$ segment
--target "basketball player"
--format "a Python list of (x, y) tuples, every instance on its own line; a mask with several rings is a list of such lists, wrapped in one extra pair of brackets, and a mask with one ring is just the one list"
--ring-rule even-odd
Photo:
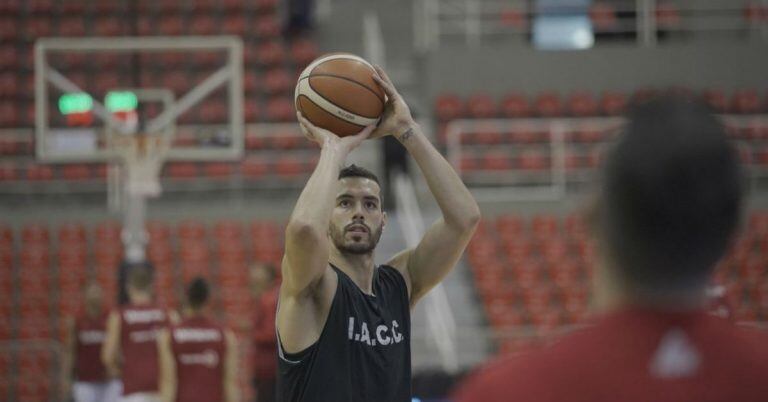
[(632, 107), (622, 134), (605, 163), (600, 191), (590, 222), (598, 246), (599, 262), (595, 271), (595, 302), (602, 312), (587, 329), (564, 338), (549, 349), (489, 365), (457, 391), (456, 401), (505, 401), (548, 402), (552, 401), (629, 402), (652, 401), (663, 402), (766, 401), (768, 397), (768, 343), (765, 335), (735, 327), (729, 320), (707, 314), (709, 276), (717, 260), (723, 255), (737, 227), (742, 201), (741, 178), (737, 155), (727, 141), (724, 128), (706, 105), (686, 98), (660, 98)]
[(237, 347), (235, 338), (231, 331), (225, 329), (208, 318), (204, 310), (207, 305), (209, 293), (208, 283), (203, 278), (196, 278), (190, 284), (187, 291), (188, 310), (182, 322), (161, 332), (158, 339), (158, 347), (160, 362), (160, 381), (161, 401), (166, 402), (239, 402), (239, 394), (237, 386)]
[[(278, 401), (389, 402), (411, 401), (410, 309), (453, 268), (469, 241), (480, 218), (479, 208), (470, 193), (449, 164), (432, 145), (412, 118), (409, 109), (384, 72), (377, 68), (376, 80), (389, 98), (379, 127), (368, 126), (356, 135), (342, 138), (317, 127), (298, 114), (304, 134), (321, 146), (320, 158), (316, 168), (302, 192), (287, 225), (277, 323), (279, 347)], [(348, 154), (367, 138), (394, 135), (416, 161), (443, 215), (428, 231), (415, 248), (402, 251), (382, 266), (374, 266), (373, 254), (386, 223), (378, 180), (371, 172), (357, 166), (343, 167)]]
[(255, 302), (254, 314), (252, 322), (253, 330), (252, 342), (253, 386), (256, 393), (256, 402), (275, 402), (275, 387), (277, 372), (277, 347), (275, 333), (275, 320), (279, 287), (279, 281), (276, 276), (276, 270), (272, 263), (258, 263), (250, 266), (250, 284), (251, 292)]
[(71, 389), (75, 402), (117, 402), (121, 392), (121, 385), (115, 373), (108, 373), (101, 359), (100, 355), (105, 337), (107, 314), (103, 307), (103, 299), (101, 289), (96, 283), (90, 283), (85, 287), (84, 296), (84, 309), (75, 319), (68, 318), (66, 324), (67, 328), (64, 344), (63, 372), (65, 388), (64, 395), (64, 400), (69, 400), (69, 384), (74, 373), (75, 381)]
[(147, 264), (137, 264), (132, 266), (127, 276), (128, 305), (112, 311), (108, 319), (106, 339), (102, 349), (102, 359), (109, 372), (121, 372), (123, 387), (121, 402), (158, 402), (158, 382), (157, 332), (168, 325), (170, 321), (178, 321), (175, 313), (160, 308), (153, 302), (151, 289), (152, 283), (152, 271)]

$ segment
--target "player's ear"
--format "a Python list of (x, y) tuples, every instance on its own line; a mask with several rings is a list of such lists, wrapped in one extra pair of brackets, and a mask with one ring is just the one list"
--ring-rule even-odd
[(383, 212), (382, 229), (383, 230), (386, 226), (388, 218), (388, 216), (387, 212)]

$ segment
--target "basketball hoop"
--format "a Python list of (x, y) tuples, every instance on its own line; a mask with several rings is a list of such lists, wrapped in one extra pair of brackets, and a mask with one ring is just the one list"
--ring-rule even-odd
[(144, 227), (146, 212), (146, 200), (160, 195), (162, 190), (159, 179), (161, 169), (171, 142), (171, 135), (165, 132), (154, 135), (143, 132), (139, 132), (133, 135), (126, 135), (111, 131), (108, 137), (108, 145), (113, 156), (109, 172), (108, 203), (113, 210), (123, 212), (123, 229), (122, 236), (126, 252), (126, 259), (131, 262), (139, 262), (145, 260), (145, 246), (148, 241), (148, 236)]

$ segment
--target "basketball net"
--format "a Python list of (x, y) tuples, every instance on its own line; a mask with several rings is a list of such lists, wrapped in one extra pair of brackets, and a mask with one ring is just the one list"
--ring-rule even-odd
[(162, 190), (159, 179), (161, 169), (170, 145), (171, 136), (165, 133), (154, 135), (142, 132), (138, 132), (132, 135), (119, 133), (114, 130), (108, 130), (108, 145), (114, 155), (114, 159), (109, 168), (109, 175), (108, 202), (112, 210), (123, 212), (123, 225), (122, 238), (125, 248), (125, 259), (130, 262), (145, 262), (145, 247), (149, 239), (145, 228), (147, 199), (159, 196)]

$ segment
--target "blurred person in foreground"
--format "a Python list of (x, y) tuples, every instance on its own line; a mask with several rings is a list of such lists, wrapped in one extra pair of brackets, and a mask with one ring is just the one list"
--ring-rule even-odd
[(127, 290), (129, 303), (112, 311), (108, 319), (106, 339), (101, 352), (102, 359), (109, 372), (121, 372), (123, 387), (121, 402), (155, 402), (159, 400), (158, 374), (157, 333), (171, 323), (178, 321), (177, 313), (160, 308), (153, 300), (152, 289), (152, 268), (146, 264), (135, 264), (127, 273)]
[(66, 329), (64, 343), (62, 380), (63, 388), (63, 400), (69, 400), (71, 392), (75, 402), (117, 402), (121, 392), (121, 384), (115, 372), (108, 373), (102, 361), (100, 356), (106, 333), (107, 312), (104, 308), (102, 291), (98, 284), (93, 282), (86, 285), (84, 292), (84, 303), (82, 312), (75, 317), (66, 318)]
[(237, 346), (234, 334), (209, 318), (206, 309), (209, 298), (209, 286), (204, 278), (196, 278), (190, 282), (187, 291), (187, 309), (181, 322), (160, 332), (157, 343), (160, 362), (160, 394), (162, 402), (239, 402), (239, 391), (237, 385)]
[(734, 326), (730, 321), (707, 313), (709, 279), (716, 262), (721, 258), (737, 228), (742, 205), (741, 175), (737, 154), (727, 141), (725, 129), (707, 106), (691, 99), (664, 96), (632, 107), (624, 130), (606, 160), (598, 199), (588, 218), (597, 246), (599, 264), (595, 268), (594, 301), (599, 313), (588, 327), (558, 341), (549, 348), (492, 363), (471, 377), (455, 394), (455, 401), (595, 402), (634, 401), (756, 402), (768, 400), (768, 343), (765, 334)]
[(255, 303), (253, 322), (252, 352), (253, 370), (253, 384), (256, 394), (256, 402), (274, 402), (277, 372), (277, 343), (275, 323), (278, 295), (280, 285), (277, 276), (276, 268), (270, 263), (258, 263), (250, 266), (250, 287)]

